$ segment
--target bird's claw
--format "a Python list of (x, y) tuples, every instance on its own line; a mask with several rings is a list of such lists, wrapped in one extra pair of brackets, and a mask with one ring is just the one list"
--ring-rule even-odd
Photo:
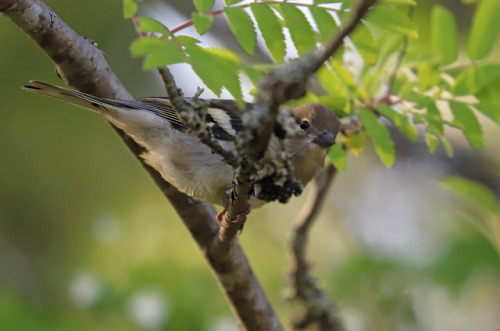
[[(225, 216), (227, 212), (225, 208), (220, 212), (217, 214), (216, 219), (219, 225), (222, 227), (228, 228), (229, 227), (233, 224), (241, 224), (239, 230), (241, 235), (246, 219), (247, 215), (250, 213), (251, 209), (251, 203), (249, 199), (247, 209), (237, 215), (236, 218), (233, 218), (228, 215), (225, 217)], [(224, 223), (224, 218), (225, 218), (225, 222)]]

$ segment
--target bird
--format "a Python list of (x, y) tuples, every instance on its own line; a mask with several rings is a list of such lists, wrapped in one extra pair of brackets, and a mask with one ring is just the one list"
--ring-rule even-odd
[[(167, 97), (148, 97), (136, 100), (121, 100), (101, 98), (74, 90), (38, 81), (32, 80), (29, 85), (23, 85), (23, 89), (55, 98), (100, 114), (110, 123), (122, 130), (145, 150), (141, 155), (142, 159), (166, 180), (180, 191), (197, 200), (222, 206), (228, 191), (232, 186), (234, 169), (223, 161), (219, 155), (213, 153), (210, 148), (188, 133), (174, 108)], [(292, 177), (304, 186), (315, 177), (322, 168), (328, 151), (335, 141), (340, 125), (335, 113), (322, 103), (313, 102), (288, 109), (297, 124), (297, 134), (282, 140), (273, 135), (268, 147), (271, 156), (284, 152), (288, 154), (291, 167)], [(234, 100), (218, 99), (207, 99), (207, 112), (205, 120), (212, 133), (213, 138), (217, 140), (224, 149), (234, 151), (236, 134), (243, 129), (241, 113)], [(251, 198), (252, 208), (260, 206), (268, 202), (257, 195)], [(253, 104), (245, 103), (246, 111), (251, 111)]]

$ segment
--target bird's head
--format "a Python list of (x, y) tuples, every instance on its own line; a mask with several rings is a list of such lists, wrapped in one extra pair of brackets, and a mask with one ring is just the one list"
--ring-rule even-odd
[(300, 129), (296, 138), (325, 149), (328, 149), (335, 144), (335, 138), (339, 130), (340, 124), (334, 112), (324, 105), (320, 103), (310, 103), (290, 109), (292, 115), (298, 124)]
[(340, 124), (336, 116), (333, 111), (324, 105), (319, 103), (309, 103), (290, 109), (292, 115), (295, 119), (299, 127), (297, 135), (293, 137), (288, 138), (286, 142), (286, 149), (291, 152), (294, 168), (294, 177), (300, 181), (304, 185), (313, 178), (322, 167), (324, 163), (324, 159), (331, 146), (335, 144), (335, 139), (339, 131)]

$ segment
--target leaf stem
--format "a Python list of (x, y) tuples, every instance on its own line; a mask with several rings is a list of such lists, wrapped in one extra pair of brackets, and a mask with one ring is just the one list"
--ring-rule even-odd
[(137, 18), (137, 14), (135, 13), (134, 13), (131, 18), (133, 24), (135, 28), (136, 32), (139, 36), (141, 38), (143, 38), (147, 36), (145, 32), (139, 30), (140, 23)]

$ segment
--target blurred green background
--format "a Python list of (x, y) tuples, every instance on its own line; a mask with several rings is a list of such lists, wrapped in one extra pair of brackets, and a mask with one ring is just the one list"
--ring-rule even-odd
[[(237, 330), (236, 323), (204, 260), (172, 208), (114, 132), (99, 116), (57, 101), (28, 93), (19, 88), (31, 78), (62, 85), (51, 62), (31, 41), (5, 17), (0, 17), (0, 330)], [(350, 156), (348, 170), (338, 176), (312, 235), (309, 254), (315, 275), (339, 305), (341, 314), (350, 330), (497, 330), (500, 326), (500, 264), (497, 250), (481, 229), (482, 222), (500, 222), (500, 216), (479, 210), (443, 188), (438, 179), (447, 175), (463, 175), (486, 184), (498, 197), (500, 193), (499, 129), (488, 120), (482, 117), (487, 149), (479, 152), (470, 149), (461, 135), (451, 129), (448, 134), (458, 150), (453, 160), (446, 159), (442, 150), (431, 156), (423, 144), (411, 144), (397, 134), (398, 159), (393, 169), (385, 169), (369, 149), (360, 157)], [(56, 13), (79, 33), (98, 43), (118, 76), (135, 96), (163, 95), (161, 85), (154, 74), (141, 72), (141, 60), (129, 58), (128, 46), (136, 36), (131, 23), (122, 19), (121, 0), (72, 2), (53, 0), (46, 2)], [(252, 213), (240, 240), (262, 285), (286, 326), (297, 311), (282, 296), (286, 295), (287, 241), (292, 222), (304, 200), (305, 195), (288, 204), (267, 206)], [(464, 33), (470, 24), (473, 7), (456, 1), (439, 1), (457, 14)], [(160, 3), (146, 2), (144, 14), (171, 15), (180, 22), (186, 19)], [(429, 8), (424, 1), (414, 16), (421, 29), (421, 42), (425, 44)], [(169, 3), (181, 12), (189, 12), (191, 3), (179, 1)], [(186, 92), (194, 89), (187, 75), (179, 79)]]

